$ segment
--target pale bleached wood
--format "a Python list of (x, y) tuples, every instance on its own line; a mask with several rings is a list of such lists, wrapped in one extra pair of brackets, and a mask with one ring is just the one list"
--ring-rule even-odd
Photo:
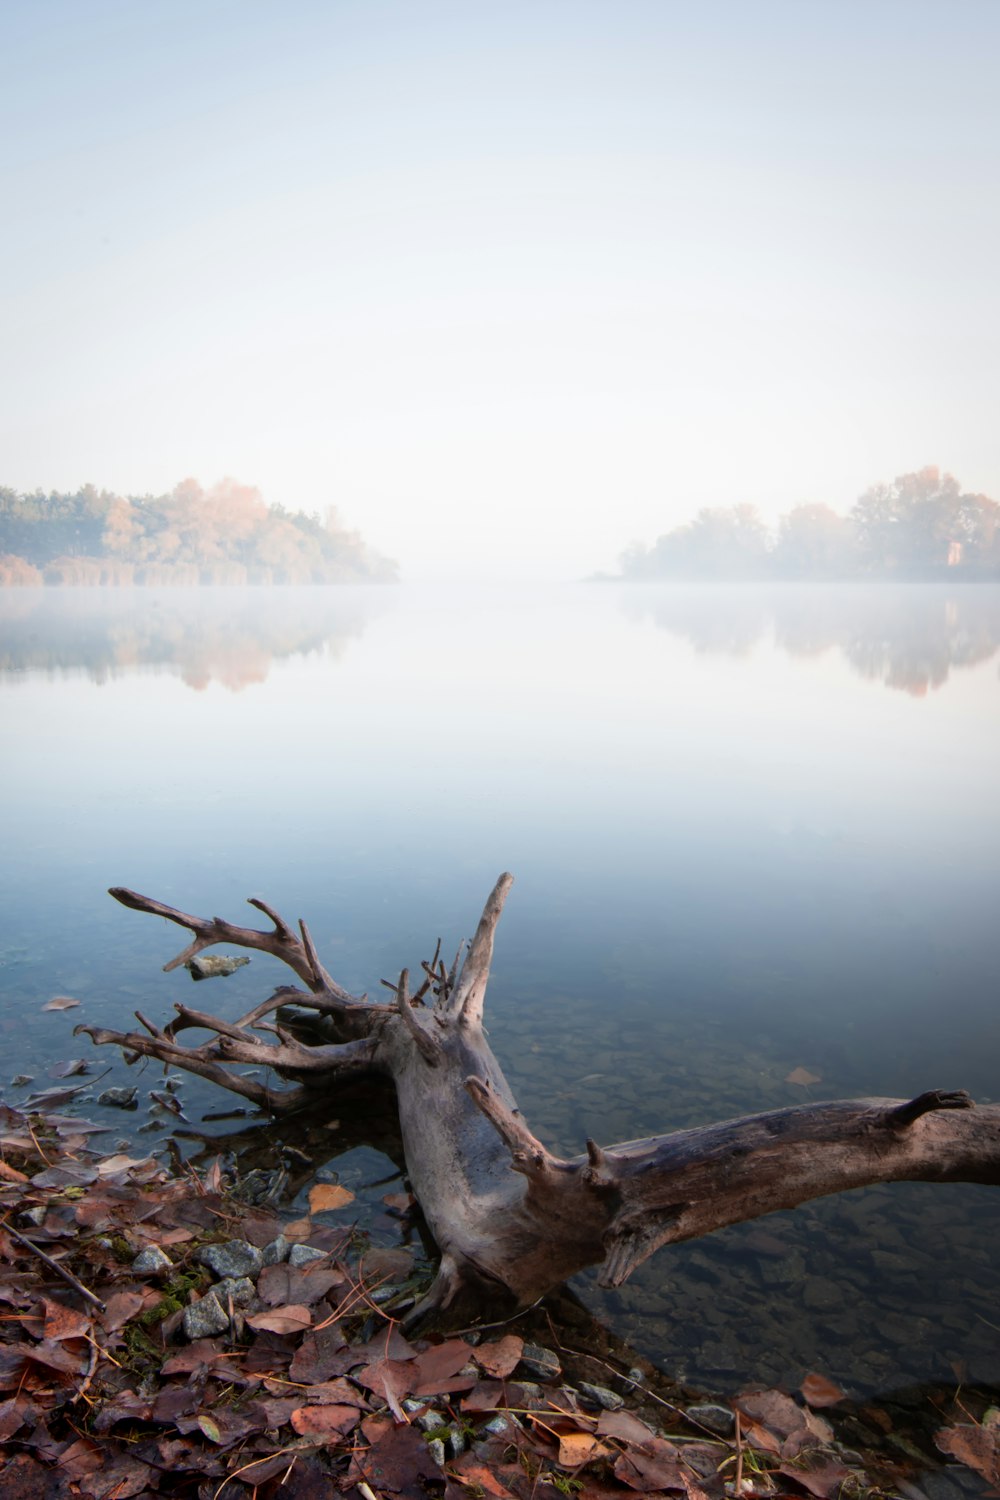
[[(514, 1304), (527, 1305), (577, 1271), (598, 1264), (602, 1281), (615, 1287), (659, 1247), (848, 1188), (898, 1180), (998, 1182), (1000, 1178), (1000, 1106), (978, 1107), (962, 1092), (930, 1091), (911, 1101), (875, 1099), (818, 1102), (641, 1140), (601, 1147), (590, 1139), (580, 1157), (556, 1157), (528, 1129), (481, 1023), (496, 929), (513, 877), (503, 874), (490, 894), (468, 952), (446, 974), (437, 949), (417, 996), (409, 996), (404, 969), (391, 1006), (370, 1004), (336, 985), (321, 964), (305, 928), (299, 938), (278, 914), (256, 900), (275, 927), (270, 934), (186, 914), (119, 888), (111, 893), (124, 904), (185, 926), (196, 938), (186, 954), (218, 942), (265, 950), (291, 966), (309, 991), (282, 990), (233, 1023), (179, 1005), (177, 1019), (163, 1030), (139, 1015), (146, 1034), (78, 1026), (98, 1044), (117, 1044), (133, 1055), (152, 1056), (210, 1079), (277, 1115), (330, 1096), (339, 1081), (372, 1073), (393, 1079), (409, 1179), (441, 1255), (439, 1275), (416, 1313), (444, 1312), (463, 1296), (486, 1300), (501, 1292)], [(316, 1010), (336, 1039), (309, 1045), (288, 1029), (283, 1011)], [(241, 1075), (238, 1067), (251, 1063), (296, 1086), (271, 1088)], [(188, 1048), (176, 1040), (177, 1032), (190, 1026), (209, 1031), (209, 1040)], [(430, 988), (437, 994), (431, 1010), (421, 1007)]]

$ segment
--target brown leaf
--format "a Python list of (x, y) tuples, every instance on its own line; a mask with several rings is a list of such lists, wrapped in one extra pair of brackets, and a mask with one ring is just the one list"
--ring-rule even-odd
[(63, 1011), (80, 1006), (79, 1001), (70, 997), (64, 996), (54, 996), (40, 1008), (45, 1012), (54, 1011)]
[(826, 1500), (839, 1493), (844, 1482), (852, 1472), (844, 1465), (831, 1459), (809, 1467), (799, 1466), (782, 1466), (776, 1471), (792, 1479), (821, 1500)]
[(261, 1272), (257, 1282), (257, 1290), (260, 1297), (272, 1307), (292, 1303), (309, 1306), (315, 1304), (333, 1287), (342, 1285), (346, 1279), (345, 1274), (335, 1267), (316, 1262), (311, 1265), (296, 1267), (283, 1263), (265, 1267)]
[(42, 1302), (44, 1320), (43, 1334), (46, 1339), (59, 1340), (84, 1337), (90, 1333), (92, 1328), (92, 1319), (87, 1314), (74, 1310), (44, 1296)]
[(519, 1336), (511, 1334), (491, 1343), (479, 1346), (472, 1351), (475, 1361), (488, 1376), (501, 1379), (512, 1373), (521, 1359), (524, 1342)]
[(821, 1075), (813, 1074), (803, 1067), (796, 1067), (786, 1077), (784, 1081), (798, 1086), (805, 1087), (822, 1081)]
[(614, 1412), (602, 1411), (599, 1416), (596, 1429), (598, 1435), (611, 1437), (632, 1445), (641, 1446), (648, 1443), (655, 1435), (652, 1429), (634, 1415), (624, 1410)]
[(464, 1339), (456, 1338), (430, 1347), (421, 1352), (416, 1359), (416, 1393), (420, 1394), (420, 1387), (425, 1384), (444, 1380), (454, 1375), (467, 1364), (475, 1351)]
[(465, 1412), (485, 1412), (500, 1409), (506, 1404), (505, 1387), (499, 1382), (482, 1381), (461, 1401), (461, 1409)]
[(484, 1494), (494, 1497), (494, 1500), (513, 1500), (512, 1494), (500, 1481), (493, 1472), (479, 1461), (473, 1453), (465, 1453), (451, 1469), (461, 1484), (467, 1486), (476, 1494)]
[(247, 1325), (257, 1331), (269, 1331), (281, 1334), (295, 1333), (310, 1327), (312, 1323), (312, 1314), (309, 1308), (301, 1304), (289, 1304), (263, 1313), (248, 1315), (244, 1318)]
[(1000, 1485), (1000, 1452), (997, 1441), (997, 1434), (994, 1430), (972, 1425), (959, 1424), (939, 1431), (934, 1436), (935, 1445), (942, 1451), (948, 1453), (982, 1476), (992, 1485)]
[(413, 1194), (408, 1192), (402, 1192), (384, 1195), (382, 1200), (390, 1212), (400, 1217), (405, 1217), (412, 1212), (416, 1204), (416, 1200)]
[(347, 1436), (359, 1422), (360, 1412), (355, 1405), (302, 1405), (291, 1412), (290, 1422), (295, 1431), (302, 1436), (315, 1437), (327, 1439), (335, 1435)]
[(813, 1372), (806, 1375), (801, 1384), (800, 1390), (808, 1404), (813, 1408), (831, 1406), (845, 1399), (844, 1391), (821, 1374)]
[(0, 1159), (0, 1178), (8, 1181), (22, 1183), (27, 1183), (29, 1180), (28, 1176), (17, 1169), (10, 1166), (4, 1161)]
[(786, 1438), (806, 1425), (804, 1410), (792, 1398), (777, 1390), (766, 1390), (738, 1396), (735, 1403), (742, 1414), (782, 1438)]
[(614, 1467), (615, 1476), (629, 1487), (644, 1493), (658, 1490), (669, 1489), (684, 1490), (684, 1485), (679, 1466), (676, 1461), (665, 1455), (655, 1456), (646, 1454), (642, 1450), (636, 1449), (619, 1455)]
[(330, 1211), (344, 1206), (353, 1201), (355, 1196), (353, 1192), (339, 1184), (332, 1184), (320, 1183), (311, 1188), (308, 1194), (311, 1214)]
[(306, 1334), (293, 1357), (289, 1371), (289, 1378), (294, 1382), (310, 1385), (326, 1381), (331, 1377), (344, 1374), (354, 1360), (346, 1347), (338, 1325), (332, 1324), (325, 1328), (316, 1329)]
[(594, 1459), (608, 1456), (611, 1450), (601, 1443), (589, 1432), (572, 1432), (559, 1435), (559, 1449), (557, 1462), (560, 1467), (574, 1469)]
[(144, 1463), (128, 1455), (114, 1455), (105, 1453), (101, 1468), (93, 1475), (87, 1477), (79, 1482), (80, 1493), (90, 1500), (128, 1500), (150, 1490), (153, 1471)]
[(106, 1334), (113, 1334), (138, 1313), (141, 1313), (145, 1300), (141, 1292), (112, 1292), (105, 1304), (105, 1309), (99, 1317)]
[(281, 1232), (290, 1243), (301, 1243), (310, 1237), (313, 1227), (311, 1218), (307, 1216), (290, 1222), (284, 1226)]
[(406, 1495), (423, 1494), (420, 1479), (441, 1482), (442, 1472), (433, 1459), (421, 1433), (413, 1427), (402, 1425), (387, 1430), (362, 1460), (364, 1475), (370, 1485), (377, 1493), (387, 1490), (395, 1494), (402, 1492)]

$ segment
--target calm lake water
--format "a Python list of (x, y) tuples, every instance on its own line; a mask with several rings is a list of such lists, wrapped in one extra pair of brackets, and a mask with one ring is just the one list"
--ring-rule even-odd
[[(183, 935), (111, 902), (105, 888), (122, 883), (189, 910), (242, 920), (249, 894), (308, 921), (327, 966), (349, 989), (367, 989), (470, 933), (499, 871), (518, 877), (501, 925), (488, 1006), (491, 1039), (533, 1129), (554, 1149), (577, 1153), (588, 1133), (604, 1143), (814, 1098), (966, 1087), (980, 1100), (1000, 1096), (1000, 596), (996, 588), (651, 588), (585, 585), (549, 590), (0, 591), (3, 840), (0, 1028), (4, 1097), (19, 1103), (60, 1063), (82, 1054), (104, 1080), (157, 1088), (159, 1068), (134, 1076), (114, 1053), (70, 1036), (76, 1020), (125, 1027), (135, 1007), (164, 1019), (177, 998), (234, 1016), (285, 975), (266, 957), (194, 994), (185, 972), (161, 973)], [(615, 1294), (582, 1276), (574, 1289), (620, 1333), (690, 1383), (725, 1391), (755, 1380), (790, 1384), (817, 1368), (857, 1393), (956, 1378), (1000, 1383), (1000, 1195), (983, 1188), (904, 1185), (852, 1193), (661, 1253)], [(331, 1099), (320, 1169), (356, 1189), (359, 1212), (377, 1238), (399, 1233), (380, 1206), (397, 1170)], [(184, 1154), (252, 1121), (202, 1122), (237, 1100), (186, 1079)], [(107, 1110), (86, 1096), (71, 1106), (156, 1150), (177, 1130), (173, 1117)], [(40, 1009), (55, 993), (81, 1001), (65, 1014)], [(805, 1089), (784, 1080), (801, 1067), (821, 1080)]]

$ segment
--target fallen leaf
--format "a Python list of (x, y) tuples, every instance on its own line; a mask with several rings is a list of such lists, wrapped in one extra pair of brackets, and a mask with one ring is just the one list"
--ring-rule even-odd
[(596, 1430), (599, 1435), (612, 1437), (631, 1445), (642, 1446), (655, 1437), (653, 1430), (636, 1416), (624, 1410), (614, 1411), (602, 1411), (598, 1419)]
[(806, 1413), (791, 1397), (777, 1390), (764, 1390), (737, 1397), (735, 1403), (742, 1414), (782, 1438), (788, 1437), (805, 1426)]
[(312, 1313), (308, 1307), (298, 1304), (290, 1304), (264, 1313), (255, 1314), (246, 1316), (245, 1321), (248, 1326), (257, 1331), (269, 1331), (281, 1334), (296, 1333), (312, 1326)]
[(77, 1058), (53, 1065), (48, 1071), (48, 1076), (59, 1079), (87, 1073), (89, 1069), (89, 1062), (83, 1058)]
[(311, 1188), (308, 1194), (311, 1214), (319, 1213), (339, 1208), (353, 1201), (355, 1196), (353, 1192), (339, 1184), (330, 1184), (320, 1183)]
[(447, 1380), (466, 1365), (475, 1351), (464, 1339), (456, 1338), (430, 1347), (422, 1352), (416, 1360), (415, 1385), (416, 1394), (421, 1394), (421, 1387), (429, 1383)]
[(286, 1240), (292, 1243), (300, 1243), (308, 1239), (312, 1232), (312, 1220), (307, 1216), (287, 1223), (281, 1231)]
[(942, 1451), (951, 1455), (986, 1479), (992, 1485), (1000, 1484), (1000, 1454), (995, 1430), (967, 1424), (959, 1424), (939, 1431), (934, 1436), (935, 1445)]
[(500, 1481), (492, 1471), (476, 1459), (474, 1455), (470, 1453), (463, 1455), (454, 1468), (455, 1476), (461, 1484), (467, 1486), (476, 1494), (483, 1494), (491, 1496), (496, 1500), (513, 1500), (512, 1493)]
[(408, 1192), (403, 1192), (384, 1195), (382, 1200), (390, 1212), (400, 1217), (406, 1217), (412, 1212), (416, 1204), (416, 1200), (413, 1194)]
[(844, 1465), (833, 1460), (827, 1460), (810, 1467), (800, 1465), (779, 1467), (778, 1472), (793, 1480), (820, 1500), (827, 1500), (840, 1492), (845, 1480), (849, 1477), (851, 1471)]
[(64, 996), (54, 996), (40, 1008), (44, 1011), (64, 1011), (81, 1005), (79, 1001), (70, 997)]
[(785, 1077), (785, 1082), (804, 1087), (822, 1081), (821, 1075), (814, 1074), (802, 1067), (797, 1067)]
[(217, 1444), (221, 1443), (222, 1439), (222, 1435), (218, 1425), (208, 1414), (198, 1414), (197, 1421), (197, 1425), (206, 1437), (211, 1441)]
[(520, 1361), (523, 1352), (524, 1340), (518, 1336), (510, 1334), (495, 1342), (479, 1346), (474, 1351), (475, 1361), (486, 1374), (495, 1378), (501, 1379), (512, 1373)]
[(291, 1412), (290, 1421), (295, 1431), (302, 1436), (326, 1438), (335, 1435), (347, 1436), (357, 1424), (360, 1416), (359, 1409), (353, 1405), (303, 1405)]
[(631, 1488), (643, 1492), (684, 1488), (680, 1467), (676, 1461), (667, 1454), (653, 1456), (636, 1449), (619, 1456), (614, 1466), (615, 1477)]
[(801, 1384), (800, 1389), (807, 1403), (814, 1408), (834, 1405), (845, 1399), (845, 1392), (821, 1374), (813, 1372), (806, 1375)]
[(301, 1267), (294, 1267), (286, 1263), (265, 1267), (261, 1273), (257, 1285), (258, 1293), (270, 1306), (293, 1305), (311, 1305), (319, 1301), (331, 1288), (341, 1285), (346, 1279), (344, 1273), (334, 1267), (317, 1262)]
[(557, 1463), (561, 1468), (577, 1468), (593, 1459), (608, 1456), (611, 1450), (597, 1440), (592, 1434), (585, 1432), (572, 1432), (559, 1435), (559, 1449)]

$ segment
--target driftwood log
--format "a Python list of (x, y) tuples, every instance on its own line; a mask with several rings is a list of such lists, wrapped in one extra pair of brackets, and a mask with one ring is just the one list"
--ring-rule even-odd
[[(344, 991), (323, 968), (305, 924), (296, 932), (262, 901), (251, 901), (274, 925), (266, 932), (193, 916), (122, 888), (110, 891), (125, 906), (165, 918), (191, 931), (193, 942), (164, 968), (172, 970), (220, 942), (271, 953), (291, 968), (304, 988), (283, 988), (233, 1023), (178, 1005), (176, 1018), (163, 1029), (136, 1012), (143, 1030), (125, 1033), (81, 1025), (96, 1044), (117, 1044), (131, 1060), (144, 1055), (201, 1075), (277, 1116), (300, 1109), (346, 1079), (381, 1073), (395, 1085), (408, 1177), (441, 1257), (436, 1279), (410, 1320), (437, 1309), (504, 1299), (525, 1307), (582, 1268), (599, 1263), (603, 1285), (618, 1286), (659, 1247), (849, 1188), (893, 1180), (1000, 1181), (1000, 1106), (977, 1107), (965, 1092), (929, 1091), (912, 1100), (866, 1099), (806, 1104), (614, 1146), (587, 1141), (585, 1153), (568, 1160), (555, 1157), (529, 1131), (485, 1035), (483, 1009), (495, 932), (512, 877), (504, 873), (489, 896), (472, 943), (448, 969), (437, 950), (412, 993), (406, 969), (400, 974), (391, 1003), (373, 1003)], [(177, 1037), (191, 1027), (212, 1033), (201, 1045), (185, 1045)], [(239, 1071), (265, 1066), (281, 1084), (272, 1087)], [(306, 1039), (296, 1023), (309, 1013), (314, 1025)]]

